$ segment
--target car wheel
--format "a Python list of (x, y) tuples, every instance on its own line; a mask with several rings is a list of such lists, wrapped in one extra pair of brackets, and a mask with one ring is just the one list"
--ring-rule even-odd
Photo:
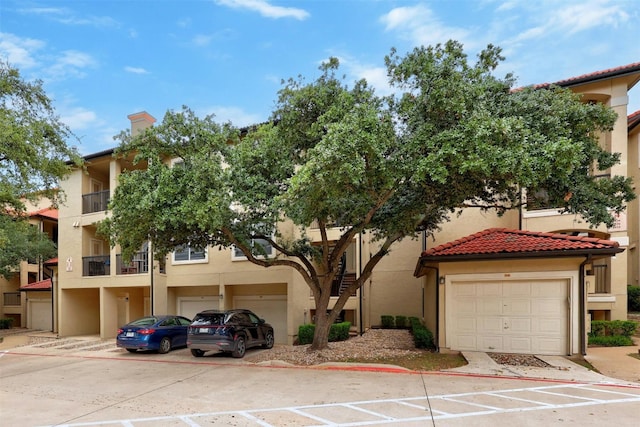
[(163, 354), (168, 353), (171, 349), (171, 341), (168, 337), (164, 337), (160, 342), (159, 346), (158, 353)]
[(135, 353), (137, 350), (138, 349), (127, 348), (126, 350), (131, 353)]
[(246, 349), (246, 345), (244, 337), (241, 336), (237, 338), (235, 348), (232, 352), (232, 356), (235, 358), (241, 358), (245, 355)]
[(265, 338), (265, 344), (263, 344), (263, 348), (270, 349), (274, 346), (274, 336), (272, 331), (268, 331)]
[(201, 357), (203, 356), (205, 352), (203, 350), (197, 349), (191, 349), (191, 354), (195, 357)]

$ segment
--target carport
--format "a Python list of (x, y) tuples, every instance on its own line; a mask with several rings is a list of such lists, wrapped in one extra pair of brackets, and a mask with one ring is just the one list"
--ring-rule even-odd
[(595, 259), (612, 256), (623, 251), (617, 242), (587, 237), (496, 228), (492, 228), (424, 251), (419, 258), (415, 272), (416, 277), (426, 276), (425, 298), (437, 301), (436, 309), (425, 321), (435, 332), (437, 345), (441, 350), (498, 352), (557, 355), (586, 353), (586, 294), (584, 274), (587, 266)]

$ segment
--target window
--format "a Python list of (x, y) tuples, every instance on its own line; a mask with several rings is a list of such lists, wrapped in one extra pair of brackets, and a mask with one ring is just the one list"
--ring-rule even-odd
[(207, 254), (206, 250), (200, 250), (193, 248), (189, 245), (181, 245), (175, 248), (173, 255), (173, 259), (174, 263), (207, 262)]
[[(273, 247), (267, 240), (263, 239), (251, 239), (251, 247), (253, 248), (259, 245), (262, 247), (267, 258), (273, 257), (275, 255), (275, 251)], [(242, 250), (234, 246), (232, 249), (232, 260), (247, 260), (246, 256)], [(257, 258), (266, 258), (262, 253), (263, 252), (253, 251)]]

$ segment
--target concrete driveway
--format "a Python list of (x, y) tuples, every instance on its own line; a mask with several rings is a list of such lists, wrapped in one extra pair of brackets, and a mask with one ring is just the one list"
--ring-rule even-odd
[(253, 426), (356, 426), (379, 425), (418, 426), (432, 425), (447, 426), (554, 425), (560, 423), (579, 423), (583, 426), (606, 424), (614, 412), (617, 426), (636, 426), (640, 401), (640, 385), (599, 376), (590, 381), (577, 379), (516, 377), (513, 372), (496, 373), (489, 370), (471, 372), (479, 365), (471, 362), (467, 370), (419, 373), (385, 366), (332, 365), (312, 368), (302, 368), (268, 364), (258, 365), (223, 356), (193, 358), (185, 348), (164, 354), (131, 354), (114, 346), (113, 342), (78, 338), (58, 341), (56, 346), (45, 343), (4, 349), (0, 354), (0, 417), (2, 425), (39, 426), (205, 426), (216, 425)]

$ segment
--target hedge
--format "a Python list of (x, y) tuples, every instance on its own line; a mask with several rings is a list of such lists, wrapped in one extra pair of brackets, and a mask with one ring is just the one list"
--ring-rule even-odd
[[(329, 342), (344, 341), (348, 339), (351, 326), (351, 322), (332, 323), (328, 339)], [(315, 324), (305, 324), (299, 326), (298, 337), (298, 343), (301, 345), (312, 343), (315, 330)]]
[(1, 319), (0, 320), (0, 329), (8, 329), (12, 328), (14, 318), (3, 318)]
[(631, 337), (635, 332), (638, 326), (638, 322), (628, 320), (624, 321), (620, 320), (616, 320), (612, 321), (591, 321), (591, 332), (589, 333), (589, 337), (608, 336), (618, 336)]
[(628, 312), (640, 312), (640, 286), (634, 286), (628, 285), (627, 289), (628, 307)]
[(381, 322), (382, 328), (387, 329), (393, 328), (395, 324), (395, 320), (393, 316), (389, 315), (382, 315), (381, 318)]

